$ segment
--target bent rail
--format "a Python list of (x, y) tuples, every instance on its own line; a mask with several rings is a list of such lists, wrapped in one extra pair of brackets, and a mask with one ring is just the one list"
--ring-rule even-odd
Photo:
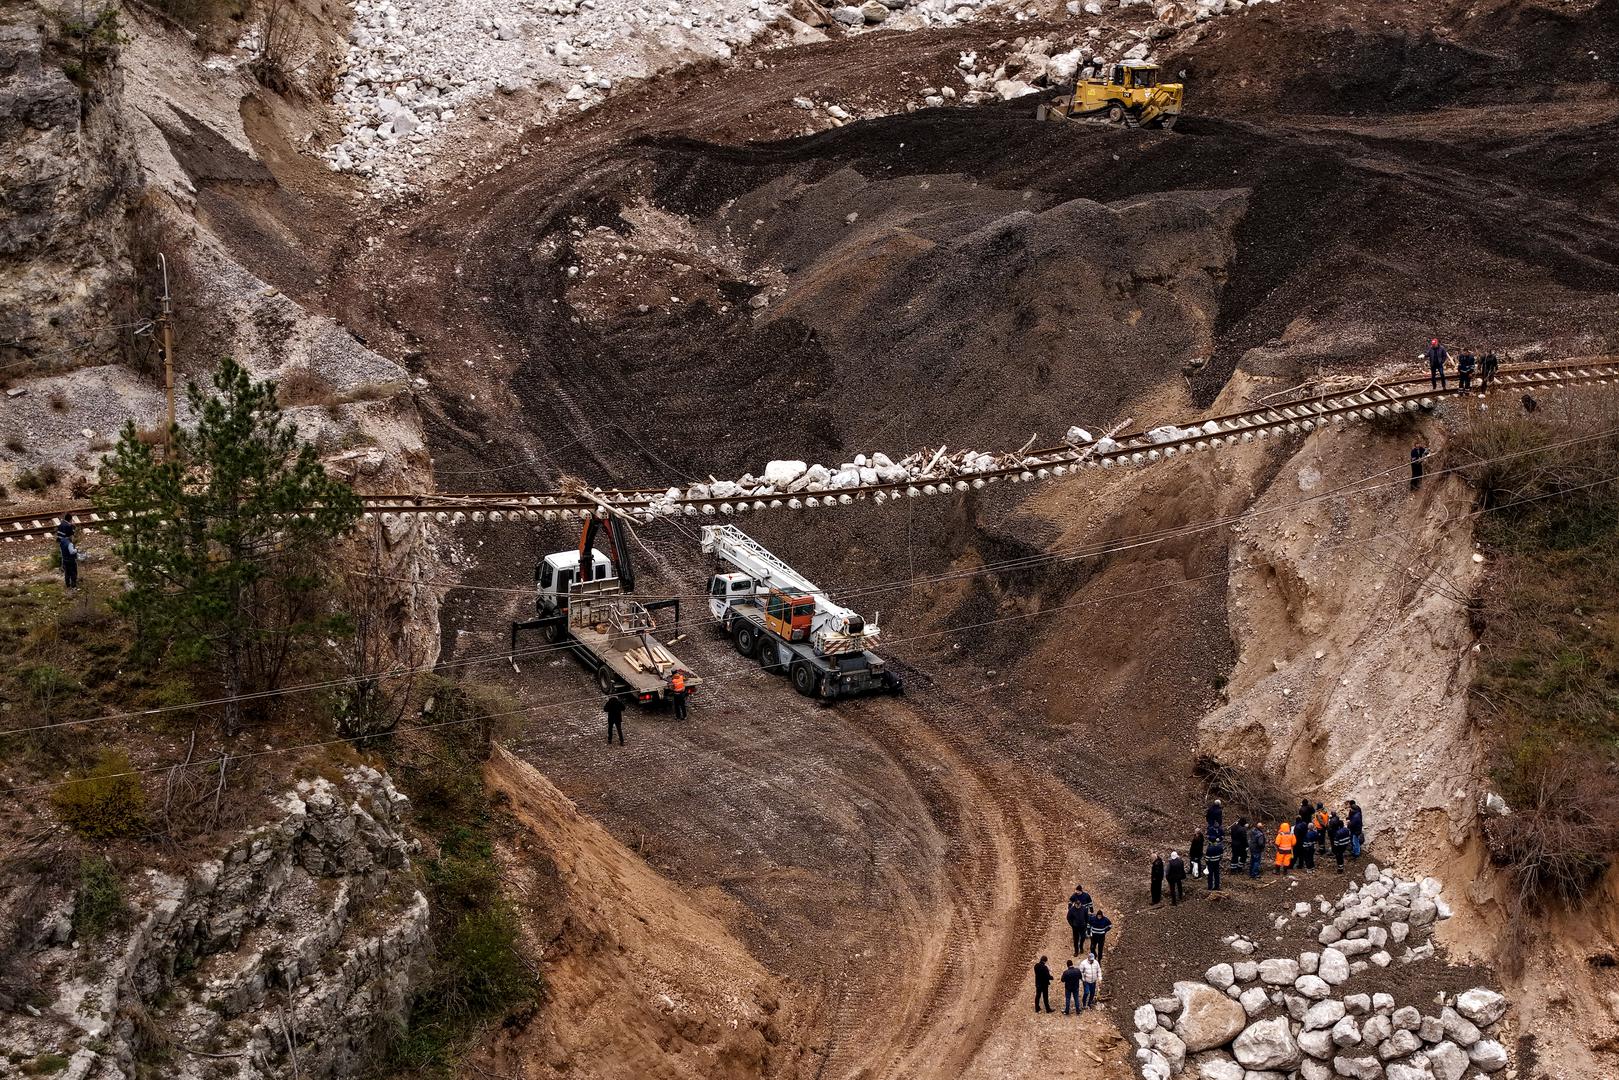
[[(604, 504), (644, 522), (679, 516), (729, 516), (778, 509), (810, 509), (965, 492), (1001, 482), (1037, 482), (1094, 469), (1144, 467), (1183, 453), (1215, 450), (1233, 445), (1432, 406), (1437, 399), (1462, 395), (1461, 387), (1431, 390), (1426, 376), (1370, 384), (1359, 390), (1324, 394), (1200, 420), (1181, 437), (1153, 442), (1145, 431), (1122, 432), (1111, 441), (1117, 445), (1104, 451), (1095, 444), (1067, 444), (995, 455), (992, 465), (965, 467), (942, 456), (930, 469), (902, 480), (820, 491), (740, 493), (729, 497), (670, 497), (668, 488), (592, 488), (588, 495), (562, 491), (376, 494), (362, 495), (362, 516), (389, 524), (405, 516), (426, 517), (440, 524), (561, 521), (606, 514)], [(1587, 361), (1502, 368), (1494, 379), (1496, 390), (1544, 388), (1619, 382), (1619, 362), (1604, 356)], [(0, 518), (0, 539), (9, 542), (50, 536), (60, 515), (73, 512), (81, 530), (103, 527), (117, 516), (89, 504)]]

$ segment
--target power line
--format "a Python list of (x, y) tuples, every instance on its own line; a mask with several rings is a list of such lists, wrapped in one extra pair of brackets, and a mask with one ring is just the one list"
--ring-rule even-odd
[[(843, 597), (861, 597), (904, 588), (1027, 569), (1053, 561), (1076, 561), (1134, 550), (1285, 512), (1337, 497), (1363, 495), (1407, 482), (1402, 478), (1362, 487), (1365, 482), (1407, 468), (1404, 464), (1373, 472), (1339, 487), (1275, 506), (1139, 534), (1087, 548), (1051, 551), (919, 578), (897, 579), (839, 593)], [(0, 731), (0, 737), (208, 708), (226, 704), (343, 687), (374, 680), (399, 678), (489, 663), (569, 651), (573, 646), (567, 641), (524, 649), (481, 654), (417, 667), (383, 671), (182, 704)], [(1602, 432), (1482, 459), (1465, 466), (1453, 466), (1426, 474), (1436, 478), (1482, 464), (1493, 463), (1573, 445), (1619, 433), (1619, 426)], [(352, 575), (420, 585), (533, 595), (532, 589), (494, 586), (464, 586), (451, 583), (421, 582), (385, 575), (371, 575), (356, 571)], [(670, 599), (706, 600), (707, 593), (668, 596), (636, 595), (641, 600)], [(706, 614), (687, 627), (720, 624), (721, 620)]]
[[(910, 635), (897, 639), (893, 644), (964, 633), (970, 630), (1051, 615), (1199, 583), (1231, 574), (1229, 567), (1212, 573), (1100, 597), (1092, 597), (1064, 605)], [(407, 727), (405, 734), (500, 719), (573, 705), (600, 703), (600, 694), (537, 704), (480, 716)], [(192, 763), (188, 767), (202, 768), (279, 754), (357, 742), (380, 737), (377, 733), (275, 747), (241, 754), (226, 754)], [(16, 786), (0, 790), (0, 794), (20, 794), (48, 790), (98, 780), (139, 776), (168, 771), (180, 763), (172, 763), (97, 776)], [(1565, 495), (1619, 480), (1619, 475), (1609, 475), (1581, 485), (1470, 512), (1444, 525), (1447, 530), (1486, 514)], [(1339, 544), (1323, 546), (1325, 550), (1340, 550), (1364, 545), (1401, 533), (1392, 529)], [(752, 665), (703, 678), (705, 682), (720, 682), (761, 670)]]

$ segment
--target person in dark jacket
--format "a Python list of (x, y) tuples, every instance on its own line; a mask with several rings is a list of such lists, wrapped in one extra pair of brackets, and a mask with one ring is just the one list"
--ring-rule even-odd
[(1319, 831), (1311, 821), (1305, 825), (1300, 846), (1296, 853), (1298, 857), (1301, 870), (1312, 871), (1316, 870), (1315, 857), (1320, 837)]
[(1239, 817), (1232, 831), (1231, 838), (1232, 870), (1240, 873), (1245, 867), (1247, 860), (1248, 836), (1249, 838), (1248, 824), (1245, 817)]
[(1184, 881), (1187, 875), (1185, 862), (1181, 858), (1178, 852), (1172, 852), (1171, 857), (1167, 865), (1166, 877), (1172, 906), (1177, 905), (1184, 897)]
[(1073, 1012), (1078, 1013), (1082, 1010), (1080, 991), (1080, 971), (1071, 958), (1061, 976), (1064, 989), (1064, 1015), (1069, 1015), (1071, 1003)]
[(1487, 391), (1495, 378), (1499, 367), (1499, 361), (1493, 351), (1487, 351), (1482, 358), (1480, 364), (1481, 388)]
[(1364, 841), (1363, 814), (1356, 800), (1348, 800), (1347, 826), (1351, 836), (1351, 843), (1350, 858), (1359, 860)]
[(1459, 387), (1465, 390), (1470, 388), (1472, 377), (1477, 365), (1477, 359), (1473, 354), (1465, 351), (1458, 356), (1457, 368)]
[(1295, 833), (1300, 832), (1300, 827), (1313, 814), (1314, 806), (1311, 800), (1307, 798), (1303, 798), (1300, 803), (1298, 812), (1294, 821), (1295, 827)]
[(1446, 349), (1440, 344), (1439, 339), (1433, 338), (1430, 347), (1424, 354), (1430, 368), (1431, 384), (1431, 389), (1448, 388), (1445, 372), (1448, 356)]
[(618, 695), (609, 695), (604, 704), (604, 710), (607, 720), (607, 741), (610, 746), (616, 729), (620, 746), (624, 745), (623, 717), (624, 705), (622, 698)]
[(1072, 931), (1073, 945), (1073, 952), (1077, 955), (1081, 954), (1084, 940), (1088, 932), (1088, 928), (1090, 909), (1088, 894), (1086, 894), (1086, 901), (1083, 905), (1073, 900), (1069, 902), (1066, 919)]
[(1092, 914), (1090, 926), (1090, 945), (1091, 955), (1100, 960), (1103, 954), (1106, 935), (1112, 927), (1112, 921), (1098, 909)]
[(1207, 861), (1207, 890), (1211, 892), (1219, 890), (1222, 871), (1223, 858), (1225, 853), (1223, 841), (1218, 837), (1211, 837), (1205, 849), (1205, 854)]
[(1042, 955), (1034, 966), (1034, 975), (1035, 993), (1034, 1008), (1037, 1014), (1042, 1010), (1042, 1004), (1046, 1013), (1054, 1012), (1049, 1003), (1049, 989), (1052, 979), (1052, 975), (1047, 962), (1047, 957)]
[(1156, 905), (1161, 902), (1165, 875), (1165, 866), (1163, 858), (1160, 854), (1155, 853), (1151, 866), (1151, 904)]
[(1247, 840), (1248, 844), (1248, 856), (1249, 862), (1248, 871), (1250, 878), (1257, 879), (1260, 875), (1260, 865), (1267, 843), (1263, 822), (1256, 822), (1249, 832)]
[(1336, 863), (1336, 872), (1340, 874), (1344, 871), (1345, 858), (1350, 848), (1351, 838), (1348, 828), (1335, 814), (1329, 827), (1329, 838), (1333, 855)]
[(55, 537), (59, 547), (61, 566), (64, 577), (64, 584), (67, 589), (77, 589), (79, 551), (74, 541), (76, 528), (72, 514), (66, 514), (60, 518), (55, 530)]
[(1208, 806), (1206, 810), (1206, 824), (1210, 827), (1220, 826), (1223, 830), (1223, 807), (1220, 799), (1215, 799)]
[(1428, 453), (1427, 449), (1423, 444), (1419, 443), (1412, 447), (1410, 454), (1410, 465), (1411, 471), (1410, 490), (1414, 491), (1418, 490), (1423, 479), (1425, 466), (1425, 459)]
[(1188, 856), (1188, 863), (1191, 877), (1195, 879), (1202, 875), (1204, 858), (1205, 840), (1202, 831), (1196, 831), (1190, 841)]

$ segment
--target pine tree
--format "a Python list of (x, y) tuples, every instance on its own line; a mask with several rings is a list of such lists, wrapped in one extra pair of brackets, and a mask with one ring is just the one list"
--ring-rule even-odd
[(330, 623), (328, 558), (333, 540), (349, 531), (359, 514), (359, 501), (349, 486), (327, 475), (312, 446), (300, 439), (295, 425), (279, 411), (274, 382), (257, 382), (235, 361), (227, 358), (213, 377), (211, 394), (190, 383), (185, 392), (196, 426), (172, 431), (173, 454), (166, 460), (128, 424), (105, 463), (99, 504), (118, 515), (109, 528), (127, 570), (130, 587), (119, 603), (133, 616), (143, 645), (176, 660), (210, 665), (221, 674), (227, 734), (241, 728), (242, 696), (275, 689), (299, 645), (325, 630)]

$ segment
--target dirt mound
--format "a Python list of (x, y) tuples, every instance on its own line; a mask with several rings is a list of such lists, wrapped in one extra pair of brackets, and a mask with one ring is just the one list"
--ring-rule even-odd
[(541, 950), (546, 993), (539, 1016), (493, 1040), (485, 1049), (494, 1074), (545, 1077), (753, 1078), (798, 1075), (803, 1063), (779, 986), (703, 905), (652, 870), (597, 823), (584, 817), (541, 773), (499, 749), (487, 768), (488, 779), (509, 801), (513, 816), (529, 830), (502, 854), (523, 904), (525, 932)]

